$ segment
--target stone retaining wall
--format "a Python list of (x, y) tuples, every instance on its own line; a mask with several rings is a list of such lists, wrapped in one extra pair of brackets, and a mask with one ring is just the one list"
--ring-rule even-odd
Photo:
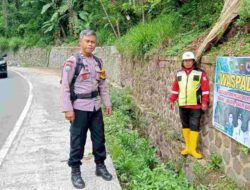
[[(156, 114), (161, 120), (156, 122), (152, 120), (147, 129), (149, 135), (157, 145), (162, 156), (164, 157), (177, 158), (180, 154), (181, 146), (185, 147), (184, 145), (181, 133), (181, 127), (178, 110), (176, 106), (174, 112), (170, 110), (167, 101), (167, 97), (171, 92), (171, 88), (175, 73), (180, 67), (180, 61), (178, 61), (176, 57), (157, 57), (157, 56), (148, 63), (136, 62), (123, 59), (121, 66), (121, 85), (130, 87), (134, 95), (139, 104), (146, 105), (147, 109)], [(215, 58), (208, 57), (204, 57), (202, 61), (202, 68), (206, 71), (210, 81), (210, 104), (209, 109), (202, 117), (201, 143), (199, 146), (202, 153), (207, 157), (212, 153), (217, 153), (223, 157), (223, 165), (225, 173), (239, 184), (243, 185), (249, 189), (250, 187), (250, 153), (245, 153), (241, 150), (243, 146), (239, 143), (224, 134), (213, 127), (212, 123), (213, 91), (215, 71)]]
[[(54, 47), (50, 49), (33, 48), (31, 49), (22, 49), (15, 53), (9, 51), (7, 58), (8, 64), (13, 65), (20, 66), (39, 66), (53, 68), (61, 68), (61, 67), (65, 61), (69, 57), (80, 50), (78, 47)], [(120, 83), (120, 70), (121, 56), (115, 47), (109, 46), (105, 47), (98, 47), (94, 53), (104, 61), (106, 71), (109, 75), (109, 79), (114, 82)]]
[(47, 67), (49, 64), (49, 59), (50, 49), (34, 48), (30, 48), (32, 49), (21, 49), (17, 52), (16, 53), (10, 52), (7, 54), (7, 58), (8, 64), (13, 65), (20, 66), (18, 65), (27, 66), (38, 66)]
[[(161, 155), (166, 158), (175, 158), (180, 156), (179, 151), (184, 145), (181, 133), (181, 127), (177, 106), (173, 112), (168, 108), (167, 98), (170, 93), (171, 87), (176, 70), (180, 69), (180, 64), (176, 57), (156, 57), (147, 63), (124, 59), (114, 47), (102, 47), (96, 49), (95, 55), (103, 59), (110, 81), (115, 82), (121, 86), (125, 86), (130, 88), (136, 100), (141, 107), (140, 117), (142, 130), (150, 137), (157, 146)], [(244, 184), (246, 187), (250, 187), (250, 153), (245, 153), (241, 150), (242, 145), (215, 129), (212, 125), (213, 84), (215, 72), (214, 58), (204, 57), (202, 67), (208, 74), (210, 81), (210, 108), (203, 116), (202, 120), (201, 143), (201, 152), (208, 157), (211, 153), (216, 152), (222, 156), (225, 173), (234, 179), (240, 184)], [(26, 64), (34, 66), (46, 66), (54, 68), (59, 68), (67, 58), (73, 53), (79, 51), (78, 47), (73, 48), (63, 47), (56, 47), (51, 49), (51, 51), (37, 48), (29, 50), (22, 50), (15, 55), (9, 54), (8, 59), (10, 63)]]

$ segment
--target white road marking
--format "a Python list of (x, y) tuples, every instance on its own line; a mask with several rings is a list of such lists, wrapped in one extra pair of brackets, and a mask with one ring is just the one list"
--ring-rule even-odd
[(2, 165), (3, 161), (9, 150), (15, 138), (19, 131), (26, 116), (28, 112), (32, 102), (33, 96), (33, 87), (30, 81), (24, 76), (20, 73), (12, 69), (10, 70), (14, 72), (23, 78), (28, 82), (29, 86), (29, 96), (25, 106), (14, 127), (10, 134), (9, 135), (3, 146), (0, 151), (0, 166)]

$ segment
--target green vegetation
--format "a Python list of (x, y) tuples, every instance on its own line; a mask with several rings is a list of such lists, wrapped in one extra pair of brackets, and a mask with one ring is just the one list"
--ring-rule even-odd
[[(219, 16), (223, 6), (223, 0), (163, 0), (127, 1), (129, 0), (103, 0), (93, 1), (85, 0), (81, 1), (73, 0), (45, 0), (41, 1), (27, 0), (2, 0), (0, 11), (0, 50), (5, 51), (12, 50), (16, 51), (21, 47), (27, 48), (36, 46), (43, 47), (66, 44), (76, 46), (79, 32), (83, 29), (90, 28), (98, 32), (99, 45), (109, 45), (115, 43), (119, 50), (127, 56), (131, 58), (146, 58), (157, 51), (164, 55), (170, 55), (175, 56), (186, 49), (192, 49), (196, 44), (190, 46), (198, 37), (206, 35), (208, 31), (216, 21)], [(244, 26), (249, 23), (250, 15), (250, 4), (248, 0), (242, 0), (243, 5), (240, 12), (240, 16), (236, 23), (239, 26)], [(236, 46), (235, 55), (246, 52), (249, 47), (249, 42), (245, 47), (239, 42)], [(248, 37), (241, 37), (246, 39), (248, 43)], [(211, 51), (217, 51), (217, 47)], [(236, 38), (235, 43), (238, 43)]]
[(206, 164), (202, 164), (196, 160), (193, 164), (192, 168), (195, 176), (193, 180), (193, 184), (198, 188), (196, 189), (213, 189), (224, 190), (224, 189), (228, 190), (239, 189), (243, 189), (237, 185), (236, 182), (226, 176), (225, 175), (222, 171), (222, 157), (216, 153), (212, 153), (209, 157), (208, 159), (208, 163)]
[[(76, 45), (79, 32), (83, 29), (90, 28), (96, 30), (98, 35), (99, 45), (107, 45), (115, 43), (119, 50), (128, 57), (133, 58), (146, 58), (157, 51), (164, 55), (170, 55), (175, 56), (186, 49), (193, 49), (189, 45), (195, 41), (200, 36), (204, 36), (216, 21), (223, 6), (223, 0), (191, 0), (187, 1), (179, 0), (148, 0), (144, 1), (106, 0), (91, 1), (85, 0), (81, 1), (71, 0), (45, 0), (41, 1), (27, 0), (14, 0), (16, 1), (3, 0), (0, 12), (0, 49), (3, 51), (12, 50), (16, 51), (21, 47), (27, 48), (35, 46), (42, 47), (65, 44), (70, 45)], [(242, 0), (243, 5), (238, 19), (236, 23), (240, 26), (244, 26), (249, 22), (250, 16), (250, 4), (248, 0)], [(235, 55), (246, 52), (249, 47), (249, 43), (245, 46), (237, 42), (237, 38), (231, 43), (236, 43)], [(218, 47), (213, 47), (212, 51), (218, 51)], [(243, 37), (239, 35), (243, 39), (249, 40), (247, 36)]]
[[(30, 0), (2, 0), (0, 8), (0, 38), (4, 38), (9, 42), (5, 43), (1, 43), (0, 47), (5, 50), (14, 48), (10, 44), (17, 43), (16, 47), (29, 47), (36, 46), (43, 47), (49, 45), (76, 44), (79, 32), (84, 29), (90, 28), (98, 32), (99, 39), (99, 45), (112, 43), (118, 38), (127, 33), (128, 30), (139, 23), (145, 23), (157, 17), (166, 7), (166, 3), (162, 0), (131, 1), (119, 0), (99, 0), (95, 1), (85, 0), (80, 1), (74, 0), (44, 0), (40, 1)], [(15, 41), (17, 37), (20, 41)]]
[[(157, 150), (148, 139), (139, 134), (140, 127), (136, 117), (136, 111), (138, 108), (135, 104), (129, 90), (121, 89), (111, 88), (111, 98), (113, 106), (113, 115), (109, 117), (105, 116), (105, 122), (106, 136), (108, 148), (115, 166), (120, 181), (122, 185), (123, 189), (134, 190), (147, 190), (160, 189), (164, 190), (177, 189), (207, 189), (212, 188), (221, 190), (228, 189), (240, 189), (235, 182), (226, 177), (221, 170), (222, 166), (222, 157), (215, 153), (211, 154), (208, 159), (208, 162), (199, 162), (189, 158), (181, 157), (174, 160), (168, 160), (165, 163), (156, 156)], [(187, 180), (184, 170), (185, 167), (189, 167), (187, 176), (191, 175), (190, 181)]]
[(127, 35), (119, 39), (117, 43), (118, 49), (122, 52), (127, 56), (133, 58), (138, 57), (142, 57), (148, 52), (153, 49), (158, 48), (159, 48), (162, 43), (170, 37), (172, 37), (177, 33), (178, 33), (180, 29), (179, 22), (180, 24), (179, 15), (177, 14), (171, 14), (167, 15), (164, 15), (152, 21), (145, 24), (141, 24), (130, 30)]
[(208, 175), (208, 170), (209, 172), (208, 168), (207, 168), (200, 163), (196, 161), (196, 163), (195, 161), (192, 168), (195, 175), (195, 182), (198, 186), (198, 184), (203, 184), (204, 182), (205, 177)]
[(243, 145), (240, 146), (240, 151), (245, 155), (247, 156), (249, 151), (249, 148)]
[(163, 54), (168, 55), (178, 55), (179, 52), (186, 48), (188, 44), (189, 44), (213, 25), (218, 17), (223, 6), (223, 1), (214, 0), (210, 1), (206, 0), (190, 0), (183, 4), (178, 6), (171, 1), (165, 4), (165, 8), (157, 18), (151, 21), (146, 24), (141, 24), (131, 29), (125, 36), (118, 40), (117, 46), (120, 51), (126, 55), (132, 58), (143, 58), (143, 56), (149, 54), (156, 49), (163, 49)]
[(238, 32), (238, 34), (232, 38), (228, 39), (228, 41), (227, 41), (222, 44), (217, 45), (219, 46), (215, 46), (209, 51), (208, 55), (217, 56), (217, 55), (232, 56), (232, 55), (237, 56), (247, 56), (249, 55), (250, 43), (250, 35), (242, 32)]
[(202, 32), (199, 30), (191, 30), (190, 32), (184, 33), (180, 33), (176, 35), (172, 38), (171, 45), (170, 45), (164, 49), (163, 48), (162, 54), (165, 55), (174, 56), (179, 55), (177, 54), (183, 50), (187, 49), (189, 44), (193, 42), (197, 37), (206, 32)]
[(236, 35), (225, 40), (221, 43), (212, 47), (208, 54), (209, 55), (215, 56), (219, 55), (230, 56), (249, 56), (250, 42), (250, 38), (249, 33), (245, 30), (249, 30), (246, 28), (249, 27), (250, 19), (250, 2), (247, 0), (242, 0), (241, 3), (242, 4), (239, 17), (233, 25), (233, 27), (238, 28), (238, 30), (236, 33)]
[(213, 170), (217, 170), (221, 169), (222, 161), (222, 157), (219, 155), (215, 153), (212, 153), (210, 156), (209, 161), (209, 165), (208, 167)]
[(193, 163), (193, 167), (192, 168), (195, 176), (193, 180), (193, 182), (194, 186), (198, 189), (213, 189), (224, 190), (224, 189), (228, 190), (239, 189), (243, 189), (237, 185), (233, 180), (225, 176), (221, 170), (221, 157), (214, 153), (210, 155), (209, 162), (210, 163), (204, 165), (197, 161)]
[(211, 26), (218, 16), (224, 0), (191, 0), (187, 1), (179, 0), (148, 0), (144, 1), (106, 0), (91, 1), (85, 0), (81, 1), (71, 0), (45, 0), (41, 1), (27, 0), (14, 0), (16, 1), (3, 0), (1, 5), (0, 14), (0, 46), (2, 50), (12, 49), (16, 50), (20, 47), (30, 47), (35, 46), (44, 47), (48, 45), (76, 44), (79, 32), (83, 29), (91, 28), (97, 31), (99, 39), (99, 45), (112, 43), (118, 39), (118, 47), (126, 54), (132, 57), (142, 57), (153, 49), (161, 47), (169, 47), (176, 46), (169, 52), (176, 53), (178, 39), (183, 39), (181, 34), (178, 38), (173, 36), (179, 34), (192, 33), (191, 38), (199, 34), (201, 29), (205, 29)]
[(235, 189), (239, 190), (243, 190), (244, 189), (236, 185), (236, 183), (224, 175), (225, 176), (220, 176), (219, 179), (218, 178), (216, 182), (215, 180), (215, 185), (214, 185), (217, 189), (222, 190), (235, 190)]
[(248, 0), (241, 0), (242, 6), (242, 7), (240, 11), (240, 16), (241, 22), (242, 20), (245, 24), (246, 23), (250, 21), (250, 4)]
[(112, 117), (105, 117), (107, 144), (117, 171), (121, 184), (122, 182), (123, 189), (131, 189), (136, 190), (145, 189), (143, 190), (160, 189), (165, 190), (172, 189), (194, 189), (188, 182), (182, 169), (176, 170), (172, 163), (166, 164), (161, 164), (159, 160), (156, 157), (156, 149), (151, 145), (150, 141), (140, 136), (136, 130), (131, 130), (134, 111), (134, 102), (127, 92), (123, 90), (111, 89), (111, 98), (114, 110)]

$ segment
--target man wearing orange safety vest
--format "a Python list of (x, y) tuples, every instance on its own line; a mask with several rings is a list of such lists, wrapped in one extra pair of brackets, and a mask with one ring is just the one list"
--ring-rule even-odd
[(196, 151), (199, 137), (200, 127), (200, 121), (202, 112), (208, 110), (209, 100), (209, 82), (205, 72), (197, 67), (197, 64), (195, 56), (192, 52), (185, 52), (182, 57), (182, 70), (177, 71), (175, 79), (172, 86), (172, 92), (169, 98), (170, 103), (170, 107), (173, 111), (175, 101), (178, 100), (179, 109), (180, 117), (182, 125), (182, 131), (185, 142), (185, 149), (181, 151), (181, 155), (187, 155), (189, 154), (198, 159), (202, 159), (202, 155)]

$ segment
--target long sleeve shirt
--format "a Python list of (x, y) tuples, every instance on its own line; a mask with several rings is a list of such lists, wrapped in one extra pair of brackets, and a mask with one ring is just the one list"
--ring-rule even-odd
[[(62, 73), (61, 97), (61, 108), (62, 112), (72, 111), (75, 109), (85, 111), (89, 111), (98, 110), (101, 106), (101, 98), (106, 108), (111, 106), (108, 88), (107, 80), (100, 77), (101, 73), (101, 70), (98, 64), (93, 57), (85, 57), (81, 55), (83, 60), (84, 68), (82, 68), (75, 82), (74, 87), (74, 92), (77, 94), (85, 94), (90, 93), (94, 91), (99, 91), (101, 95), (94, 98), (86, 99), (77, 99), (72, 103), (70, 99), (70, 85), (72, 81), (75, 72), (76, 64), (76, 59), (73, 55), (65, 62)], [(103, 68), (103, 62), (102, 65)]]
[[(200, 109), (202, 104), (206, 105), (209, 105), (209, 81), (205, 72), (205, 71), (202, 70), (202, 73), (200, 82), (202, 94), (202, 100), (201, 104), (181, 106), (181, 107), (185, 108)], [(171, 102), (175, 102), (178, 98), (179, 90), (179, 86), (178, 81), (176, 76), (175, 78), (172, 87), (172, 91), (169, 97), (169, 101)], [(194, 68), (189, 69), (183, 68), (181, 69), (185, 71), (188, 76)]]

